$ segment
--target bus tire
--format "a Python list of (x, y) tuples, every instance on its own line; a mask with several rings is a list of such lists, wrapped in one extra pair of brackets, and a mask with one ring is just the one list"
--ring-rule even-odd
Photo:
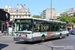
[(61, 39), (63, 37), (61, 33), (60, 32), (60, 37), (59, 38)]
[(44, 34), (41, 38), (41, 41), (44, 42), (45, 41), (45, 37)]
[(69, 33), (67, 33), (67, 36), (69, 36)]

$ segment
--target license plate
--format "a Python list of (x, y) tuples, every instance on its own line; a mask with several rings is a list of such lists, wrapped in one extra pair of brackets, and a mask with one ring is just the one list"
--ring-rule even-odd
[(26, 34), (22, 34), (21, 37), (26, 37)]

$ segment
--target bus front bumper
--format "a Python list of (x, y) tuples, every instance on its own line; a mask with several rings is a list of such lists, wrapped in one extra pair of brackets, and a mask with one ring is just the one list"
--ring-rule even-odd
[(30, 38), (22, 37), (14, 37), (14, 41), (30, 41), (31, 43), (32, 39), (33, 38), (28, 39)]

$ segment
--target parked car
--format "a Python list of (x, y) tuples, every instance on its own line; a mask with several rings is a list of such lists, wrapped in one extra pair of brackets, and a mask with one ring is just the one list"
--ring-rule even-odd
[(75, 34), (75, 30), (70, 30), (69, 33), (71, 34)]

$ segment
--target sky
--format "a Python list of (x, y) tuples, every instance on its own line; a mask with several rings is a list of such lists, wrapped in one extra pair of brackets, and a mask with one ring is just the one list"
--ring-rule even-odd
[[(5, 6), (11, 6), (16, 7), (18, 3), (19, 4), (20, 4), (24, 5), (25, 3), (25, 6), (29, 8), (30, 9), (30, 13), (32, 16), (35, 15), (39, 15), (43, 12), (42, 11), (48, 8), (51, 8), (51, 0), (0, 0), (0, 8), (5, 8)], [(52, 8), (55, 8), (56, 12), (57, 13), (58, 13), (64, 10), (72, 8), (75, 8), (75, 0), (52, 0)]]

